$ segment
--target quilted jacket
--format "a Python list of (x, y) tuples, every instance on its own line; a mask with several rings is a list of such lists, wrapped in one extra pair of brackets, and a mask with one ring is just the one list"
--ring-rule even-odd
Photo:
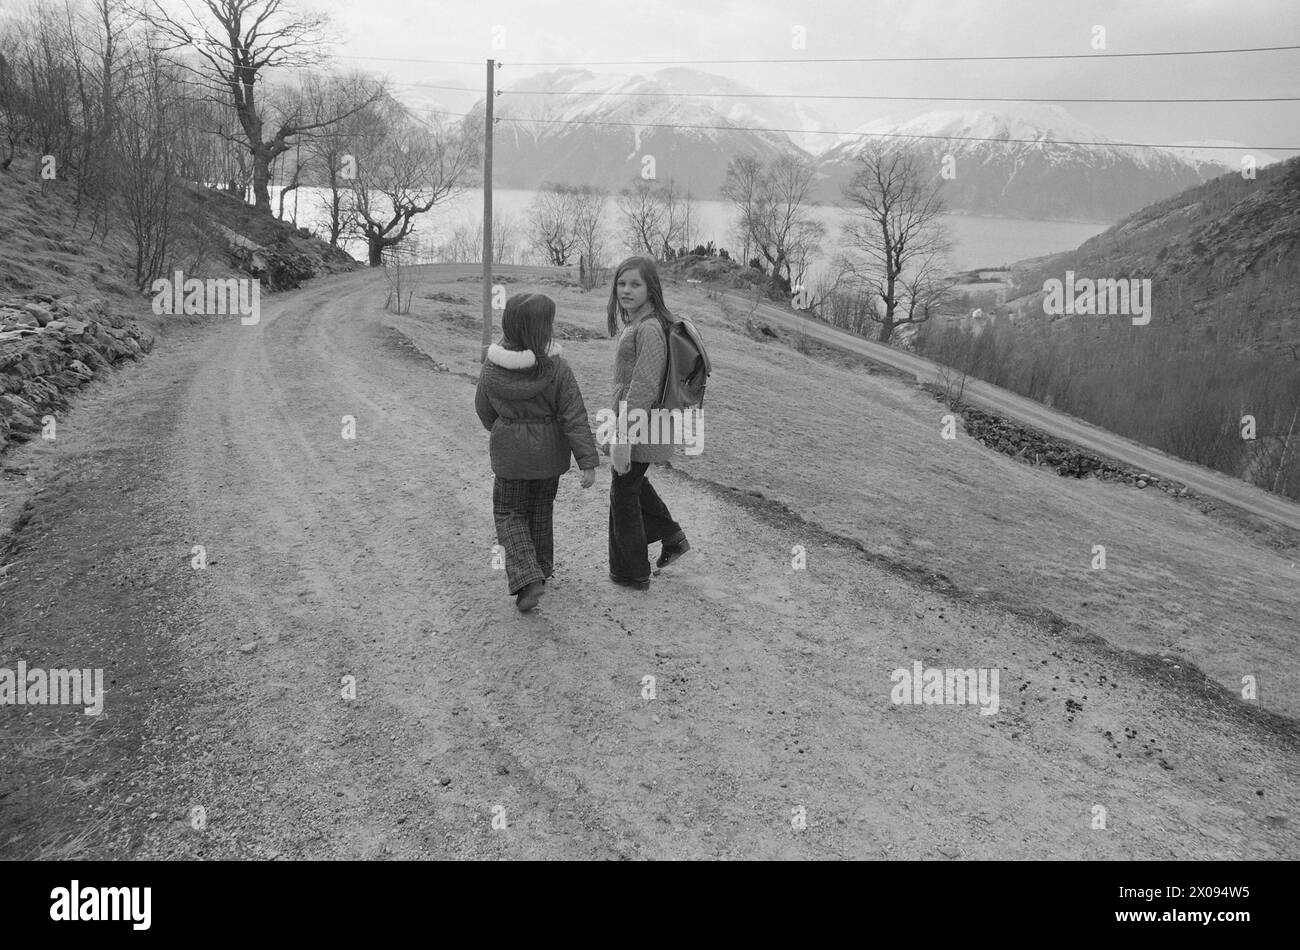
[(571, 454), (582, 469), (598, 468), (599, 456), (580, 389), (569, 365), (560, 356), (561, 348), (554, 345), (547, 353), (552, 357), (548, 370), (535, 379), (530, 372), (537, 360), (531, 350), (513, 351), (494, 343), (489, 349), (479, 377), (475, 401), (476, 410), (485, 428), (490, 430), (489, 446), (492, 469), (498, 477), (512, 479), (540, 479), (558, 477), (569, 470)]

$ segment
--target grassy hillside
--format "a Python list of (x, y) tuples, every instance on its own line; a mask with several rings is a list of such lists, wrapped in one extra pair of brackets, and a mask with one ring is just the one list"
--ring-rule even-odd
[(1253, 181), (1232, 173), (1149, 206), (1071, 251), (1025, 262), (1014, 267), (1012, 297), (1018, 297), (1018, 309), (1026, 316), (1042, 316), (1041, 293), (1044, 280), (1062, 277), (1068, 268), (1080, 276), (1151, 278), (1154, 303), (1152, 324), (1146, 329), (1177, 328), (1183, 336), (1203, 335), (1209, 341), (1244, 349), (1293, 355), (1292, 347), (1300, 346), (1300, 308), (1295, 304), (1300, 291), (1300, 162), (1299, 158), (1260, 170)]
[[(1295, 498), (1300, 498), (1300, 236), (1300, 158), (1261, 170), (1254, 181), (1230, 174), (1145, 209), (1070, 252), (1023, 262), (1013, 268), (1013, 287), (997, 321), (987, 328), (927, 327), (917, 338), (918, 352), (1121, 434)], [(1065, 279), (1069, 270), (1078, 278), (1150, 280), (1151, 316), (1147, 326), (1133, 325), (1128, 315), (1045, 315), (1044, 281)], [(1254, 438), (1249, 435), (1247, 417), (1253, 418)]]
[[(31, 291), (61, 294), (76, 292), (139, 299), (132, 281), (135, 250), (125, 216), (120, 210), (112, 215), (107, 234), (100, 230), (92, 234), (90, 212), (76, 208), (76, 183), (67, 180), (39, 181), (32, 173), (35, 156), (21, 154), (11, 167), (0, 174), (0, 207), (5, 209), (6, 226), (0, 229), (0, 257), (6, 264), (0, 275), (0, 294), (17, 295)], [(350, 256), (283, 222), (256, 213), (252, 207), (225, 192), (181, 184), (175, 193), (174, 233), (163, 274), (180, 267), (189, 276), (204, 278), (253, 274), (261, 278), (264, 291), (286, 289), (315, 274), (348, 270), (359, 266)]]

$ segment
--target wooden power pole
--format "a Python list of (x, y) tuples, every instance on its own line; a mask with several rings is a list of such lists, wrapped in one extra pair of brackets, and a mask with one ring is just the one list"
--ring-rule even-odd
[(483, 324), (481, 354), (481, 361), (486, 360), (487, 351), (492, 341), (492, 210), (493, 190), (492, 181), (494, 102), (494, 73), (496, 65), (494, 59), (487, 59), (486, 65), (485, 135), (483, 179), (483, 197), (482, 304)]

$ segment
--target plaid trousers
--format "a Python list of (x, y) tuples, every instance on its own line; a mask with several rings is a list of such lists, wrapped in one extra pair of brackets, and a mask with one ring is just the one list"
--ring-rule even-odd
[(498, 542), (504, 548), (506, 572), (510, 595), (514, 595), (532, 582), (549, 578), (553, 572), (553, 504), (558, 490), (559, 478), (521, 480), (496, 477), (493, 490), (493, 510)]

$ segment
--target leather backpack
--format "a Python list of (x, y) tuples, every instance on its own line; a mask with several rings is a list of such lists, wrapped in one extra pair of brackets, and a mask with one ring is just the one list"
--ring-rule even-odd
[(699, 332), (691, 321), (675, 316), (669, 321), (661, 320), (666, 336), (666, 348), (667, 354), (664, 378), (657, 407), (665, 409), (684, 409), (702, 406), (706, 384), (711, 371), (711, 365)]

